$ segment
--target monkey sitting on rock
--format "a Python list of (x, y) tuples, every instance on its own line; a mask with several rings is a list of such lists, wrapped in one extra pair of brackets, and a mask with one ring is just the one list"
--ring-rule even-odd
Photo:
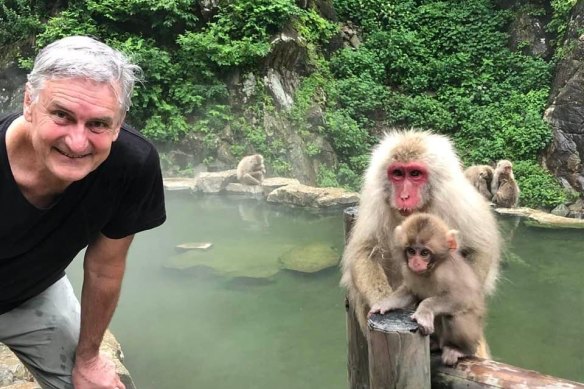
[(237, 167), (237, 179), (241, 184), (248, 185), (261, 185), (265, 175), (266, 171), (264, 164), (264, 157), (260, 154), (254, 154), (242, 158)]
[(464, 175), (486, 200), (491, 201), (492, 197), (491, 189), (494, 172), (493, 168), (488, 165), (473, 165), (464, 170)]
[(518, 203), (520, 192), (519, 188), (514, 178), (512, 166), (511, 162), (507, 160), (500, 160), (497, 164), (493, 177), (491, 188), (491, 193), (493, 194), (492, 201), (497, 207), (510, 208), (516, 207)]
[(441, 360), (446, 365), (455, 365), (459, 358), (476, 354), (482, 336), (485, 311), (484, 295), (481, 284), (472, 268), (463, 258), (458, 250), (457, 231), (449, 229), (442, 219), (427, 213), (419, 213), (409, 217), (394, 230), (395, 247), (401, 253), (403, 283), (394, 293), (373, 305), (369, 313), (384, 313), (391, 310), (408, 307), (419, 302), (412, 319), (417, 322), (421, 333), (425, 335), (436, 333), (442, 353)]

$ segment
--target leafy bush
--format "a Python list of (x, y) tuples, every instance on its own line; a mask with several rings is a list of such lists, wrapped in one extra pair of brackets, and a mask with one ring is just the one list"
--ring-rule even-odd
[(538, 208), (551, 209), (560, 204), (566, 202), (567, 198), (566, 192), (552, 175), (533, 161), (515, 161), (513, 167), (516, 179), (521, 192), (520, 197), (520, 204), (527, 207)]
[(33, 8), (31, 2), (27, 0), (2, 0), (0, 3), (0, 24), (3, 28), (0, 28), (0, 46), (6, 46), (27, 38), (39, 32), (42, 28), (42, 23), (37, 15), (43, 11)]
[(325, 116), (326, 124), (325, 132), (327, 137), (342, 160), (348, 160), (351, 156), (360, 155), (367, 152), (370, 148), (369, 135), (366, 130), (359, 126), (356, 121), (352, 119), (346, 110), (338, 109), (338, 110), (327, 112)]
[(234, 0), (223, 5), (212, 22), (207, 25), (200, 31), (189, 31), (179, 37), (179, 43), (196, 57), (207, 57), (215, 64), (223, 67), (253, 65), (260, 59), (266, 56), (270, 50), (269, 38), (294, 17), (299, 16), (302, 12), (292, 0)]
[[(444, 0), (389, 2), (378, 0), (335, 0), (334, 5), (340, 12), (341, 18), (351, 20), (364, 28), (363, 43), (358, 49), (344, 49), (331, 59), (331, 69), (336, 78), (334, 87), (328, 88), (338, 94), (336, 99), (343, 109), (343, 123), (348, 123), (347, 116), (355, 120), (358, 125), (371, 131), (378, 127), (380, 117), (386, 126), (422, 127), (452, 136), (465, 164), (488, 163), (501, 159), (521, 161), (537, 166), (537, 157), (551, 140), (551, 130), (542, 118), (551, 79), (551, 65), (540, 59), (507, 50), (506, 27), (511, 20), (512, 11), (497, 9), (488, 0), (448, 1)], [(526, 181), (527, 191), (523, 200), (533, 205), (536, 200), (546, 205), (558, 199), (553, 184), (541, 186), (542, 194), (535, 185), (531, 190), (529, 184), (539, 179), (543, 184), (549, 177), (543, 169), (529, 171), (535, 176)], [(362, 152), (341, 146), (347, 153), (346, 161)]]

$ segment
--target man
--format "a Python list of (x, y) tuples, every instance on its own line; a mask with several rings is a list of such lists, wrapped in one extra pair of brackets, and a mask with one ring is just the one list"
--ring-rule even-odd
[[(123, 125), (135, 81), (141, 68), (130, 63), (123, 54), (92, 38), (76, 36), (64, 38), (49, 45), (38, 54), (26, 85), (22, 115), (14, 114), (0, 119), (0, 342), (5, 343), (29, 369), (43, 388), (124, 389), (112, 362), (99, 353), (99, 346), (115, 309), (120, 292), (127, 253), (135, 233), (158, 226), (165, 221), (164, 197), (158, 155), (154, 147), (137, 132)], [(63, 271), (77, 254), (85, 247), (83, 288), (79, 304)]]

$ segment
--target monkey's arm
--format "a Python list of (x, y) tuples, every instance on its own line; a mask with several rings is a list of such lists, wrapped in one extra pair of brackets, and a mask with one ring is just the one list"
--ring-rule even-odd
[(359, 256), (353, 259), (350, 268), (352, 283), (358, 294), (362, 296), (368, 307), (369, 307), (387, 297), (391, 294), (392, 289), (385, 274), (384, 270), (376, 256), (381, 254), (375, 252), (372, 256), (368, 253), (361, 252)]
[(401, 285), (394, 293), (392, 293), (389, 297), (385, 298), (378, 302), (373, 304), (369, 312), (369, 316), (373, 313), (379, 313), (383, 314), (389, 311), (402, 308), (405, 308), (411, 305), (415, 302), (415, 297), (405, 285)]
[(260, 185), (261, 183), (261, 182), (250, 174), (248, 173), (247, 173), (242, 177), (242, 181), (244, 181), (249, 185)]
[(434, 316), (448, 314), (454, 314), (459, 311), (464, 310), (466, 304), (464, 300), (458, 297), (451, 294), (445, 294), (447, 295), (434, 296), (423, 300), (419, 305), (416, 312), (421, 311), (431, 311)]
[(411, 317), (415, 321), (417, 322), (421, 333), (424, 335), (428, 335), (434, 333), (434, 319), (436, 315), (452, 314), (463, 309), (464, 303), (455, 296), (448, 294), (439, 296), (431, 297), (422, 300), (415, 312)]

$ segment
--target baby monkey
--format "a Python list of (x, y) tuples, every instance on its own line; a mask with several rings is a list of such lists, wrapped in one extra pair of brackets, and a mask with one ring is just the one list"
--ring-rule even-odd
[(485, 301), (483, 291), (477, 276), (458, 250), (457, 231), (449, 229), (441, 219), (430, 214), (418, 213), (407, 218), (394, 232), (395, 246), (403, 260), (402, 270), (403, 282), (399, 288), (387, 298), (373, 305), (369, 313), (384, 313), (388, 311), (408, 307), (415, 303), (420, 302), (411, 318), (416, 321), (423, 336), (435, 333), (442, 352), (441, 358), (443, 363), (450, 366), (455, 365), (461, 357), (475, 355), (479, 341), (483, 335), (483, 319), (485, 312)]

